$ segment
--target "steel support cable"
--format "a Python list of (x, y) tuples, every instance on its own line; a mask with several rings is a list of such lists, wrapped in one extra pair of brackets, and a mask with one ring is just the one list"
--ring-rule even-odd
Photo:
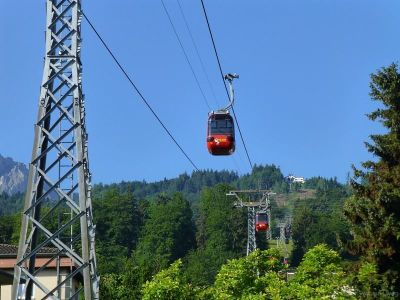
[(134, 83), (126, 71), (111, 50), (107, 44), (96, 29), (85, 13), (81, 10), (82, 15), (88, 23), (91, 28), (99, 39), (105, 48), (124, 75), (134, 89), (141, 99), (151, 112), (166, 132), (176, 145), (191, 164), (198, 172), (199, 170), (198, 168), (191, 159), (176, 140), (171, 133), (167, 128), (154, 110), (140, 91)]
[(204, 74), (206, 78), (212, 94), (217, 105), (218, 106), (219, 106), (219, 102), (217, 97), (216, 96), (214, 89), (211, 83), (211, 81), (209, 77), (205, 67), (196, 43), (192, 33), (188, 22), (183, 10), (180, 0), (176, 0), (178, 4), (179, 8), (181, 14), (188, 32), (195, 50)]
[[(205, 6), (203, 0), (200, 0), (202, 5), (204, 15), (207, 23), (208, 29), (212, 42), (214, 51), (218, 64), (220, 73), (225, 89), (229, 101), (230, 103), (230, 97), (228, 89), (226, 85), (226, 84), (219, 57), (216, 47), (216, 46), (212, 32), (209, 21)], [(253, 165), (250, 158), (240, 127), (238, 122), (234, 108), (232, 107), (232, 111), (234, 116), (235, 122), (239, 131), (242, 142), (244, 146), (244, 147), (251, 169), (253, 169)]]
[[(205, 104), (207, 105), (210, 111), (212, 110), (200, 86), (199, 82), (192, 66), (189, 60), (186, 52), (180, 39), (175, 26), (174, 25), (171, 16), (168, 11), (163, 0), (161, 0), (164, 10), (167, 16), (172, 27), (176, 37), (179, 43), (187, 61), (192, 71), (192, 73), (203, 96)], [(195, 42), (188, 23), (186, 18), (179, 0), (177, 0), (178, 5), (182, 16), (191, 39), (193, 45), (196, 51), (196, 53), (202, 67), (202, 69), (206, 77), (212, 93), (218, 105), (218, 102), (217, 102), (215, 93), (213, 89), (209, 78), (199, 52), (198, 49), (197, 45)], [(231, 156), (239, 172), (240, 172), (239, 167), (234, 157)]]
[(165, 12), (169, 20), (171, 26), (178, 41), (182, 51), (194, 77), (198, 87), (203, 97), (203, 99), (210, 111), (212, 110), (207, 100), (204, 92), (195, 73), (194, 69), (185, 50), (182, 42), (175, 27), (171, 17), (167, 9), (163, 0), (161, 0), (162, 5)]

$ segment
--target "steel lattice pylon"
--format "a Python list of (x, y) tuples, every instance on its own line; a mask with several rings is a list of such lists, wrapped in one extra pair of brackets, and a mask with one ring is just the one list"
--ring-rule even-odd
[(289, 242), (288, 239), (289, 238), (286, 232), (288, 230), (288, 226), (290, 228), (292, 221), (290, 217), (286, 216), (286, 218), (278, 223), (277, 226), (280, 230), (280, 233), (279, 240), (277, 240), (277, 247), (279, 247), (283, 250), (284, 254), (284, 257), (287, 258), (289, 254), (288, 251), (287, 243)]
[(248, 232), (247, 249), (246, 254), (248, 255), (252, 252), (256, 250), (257, 246), (256, 241), (256, 233), (255, 212), (255, 208), (254, 206), (250, 207), (249, 205), (248, 210)]
[[(272, 223), (271, 222), (271, 213), (270, 196), (276, 194), (270, 190), (254, 189), (256, 190), (233, 190), (226, 194), (227, 196), (231, 196), (235, 197), (237, 201), (233, 203), (236, 207), (240, 208), (247, 207), (248, 211), (247, 218), (248, 226), (247, 235), (247, 256), (257, 248), (256, 239), (256, 211), (263, 211), (267, 213), (268, 217), (268, 222)], [(266, 238), (267, 240), (271, 239), (271, 225), (266, 232)]]
[[(272, 219), (271, 213), (270, 202), (269, 198), (267, 198), (268, 203), (268, 207), (266, 211), (267, 211), (267, 217), (270, 223)], [(268, 240), (272, 240), (272, 230), (271, 226), (269, 226), (266, 232), (266, 239)]]
[[(28, 183), (23, 214), (17, 261), (15, 269), (12, 299), (17, 299), (22, 290), (20, 284), (25, 279), (24, 299), (31, 299), (33, 289), (39, 290), (44, 299), (77, 299), (83, 288), (85, 299), (98, 299), (98, 281), (95, 254), (95, 230), (92, 217), (91, 190), (91, 176), (89, 171), (84, 99), (81, 82), (82, 68), (80, 58), (81, 43), (80, 28), (81, 21), (80, 0), (47, 0), (46, 49), (43, 78), (40, 91), (39, 106), (29, 173)], [(57, 282), (49, 287), (39, 278), (51, 266), (56, 266), (57, 274)], [(47, 255), (40, 268), (35, 263), (37, 254), (43, 259), (43, 253), (51, 253), (51, 256)], [(69, 272), (61, 273), (62, 262), (69, 261)], [(75, 278), (82, 278), (80, 286), (73, 285)]]

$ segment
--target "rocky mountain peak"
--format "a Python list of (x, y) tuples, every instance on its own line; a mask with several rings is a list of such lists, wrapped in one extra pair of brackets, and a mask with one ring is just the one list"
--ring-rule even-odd
[(8, 157), (3, 157), (0, 153), (0, 193), (4, 192), (10, 195), (14, 194), (18, 192), (24, 192), (26, 188), (27, 182), (28, 170), (25, 164), (19, 162), (15, 162), (12, 158)]

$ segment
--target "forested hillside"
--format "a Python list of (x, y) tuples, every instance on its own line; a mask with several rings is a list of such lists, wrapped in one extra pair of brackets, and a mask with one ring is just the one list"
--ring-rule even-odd
[[(107, 298), (112, 295), (118, 299), (134, 299), (143, 296), (142, 286), (156, 274), (178, 259), (182, 259), (179, 268), (179, 279), (193, 287), (204, 287), (213, 285), (220, 268), (229, 260), (242, 257), (246, 254), (247, 228), (247, 210), (234, 207), (232, 198), (226, 197), (226, 193), (233, 187), (226, 184), (219, 184), (213, 187), (205, 187), (201, 192), (195, 215), (183, 193), (176, 193), (171, 195), (161, 194), (150, 200), (136, 199), (132, 192), (121, 192), (111, 187), (105, 189), (95, 200), (95, 216), (98, 227), (98, 238), (99, 266), (103, 276), (102, 295)], [(273, 199), (272, 219), (291, 215), (293, 219), (293, 228), (295, 251), (292, 259), (293, 265), (298, 264), (305, 252), (320, 243), (327, 243), (346, 257), (347, 254), (339, 240), (336, 244), (336, 236), (345, 238), (348, 234), (348, 226), (341, 214), (341, 205), (349, 192), (347, 187), (332, 179), (314, 178), (315, 188), (312, 199), (304, 199), (301, 192), (284, 193), (279, 195), (284, 201), (278, 205)], [(308, 209), (311, 217), (303, 219), (304, 209)], [(265, 241), (259, 248), (267, 248)], [(321, 231), (317, 229), (321, 226), (327, 226)], [(274, 230), (274, 237), (280, 233)], [(301, 232), (305, 226), (307, 231)], [(276, 220), (270, 225), (275, 226)], [(121, 291), (116, 296), (115, 291)], [(317, 185), (323, 186), (322, 190)], [(283, 258), (279, 258), (281, 264)], [(330, 217), (337, 214), (335, 218)]]
[[(293, 219), (293, 232), (295, 236), (295, 254), (292, 260), (297, 265), (305, 252), (319, 243), (328, 242), (345, 255), (345, 251), (340, 243), (335, 243), (331, 236), (346, 236), (348, 227), (341, 215), (341, 206), (349, 193), (349, 188), (339, 183), (335, 179), (313, 178), (303, 187), (295, 185), (289, 193), (289, 185), (278, 168), (274, 166), (257, 166), (251, 174), (240, 177), (233, 173), (209, 171), (195, 172), (190, 176), (185, 174), (173, 179), (150, 184), (141, 182), (126, 182), (110, 185), (96, 185), (94, 196), (94, 211), (97, 230), (98, 260), (103, 282), (101, 290), (104, 298), (135, 299), (143, 296), (142, 286), (156, 274), (178, 259), (182, 262), (179, 268), (182, 281), (192, 286), (203, 287), (212, 285), (222, 265), (230, 259), (243, 257), (246, 253), (247, 231), (247, 210), (234, 208), (233, 199), (225, 196), (230, 189), (264, 188), (269, 186), (277, 193), (276, 198), (272, 198), (272, 220), (273, 238), (279, 237), (279, 229), (275, 226), (279, 220), (288, 217)], [(330, 219), (331, 226), (324, 229), (331, 234), (319, 233), (317, 228), (325, 222), (332, 213), (337, 214), (337, 218)], [(302, 222), (303, 210), (306, 206), (312, 212), (314, 223)], [(309, 226), (309, 231), (300, 236), (301, 226)], [(261, 249), (268, 247), (265, 240), (258, 243)]]
[(215, 171), (211, 170), (199, 171), (195, 171), (190, 175), (186, 173), (180, 175), (176, 178), (170, 179), (165, 179), (161, 181), (153, 183), (148, 183), (144, 181), (139, 181), (125, 182), (110, 184), (96, 184), (94, 187), (94, 194), (99, 195), (110, 189), (115, 189), (122, 193), (131, 192), (136, 198), (141, 199), (145, 198), (150, 199), (155, 197), (160, 193), (164, 193), (170, 195), (176, 192), (180, 192), (184, 194), (186, 199), (190, 202), (194, 202), (199, 199), (200, 192), (205, 187), (212, 187), (221, 183), (228, 184), (233, 188), (247, 189), (248, 188), (270, 188), (278, 192), (286, 192), (288, 189), (288, 185), (278, 166), (272, 165), (270, 166), (255, 166), (251, 173), (240, 176), (236, 173), (231, 171)]
[[(321, 242), (325, 242), (339, 251), (345, 252), (339, 243), (334, 243), (332, 236), (347, 236), (347, 226), (340, 215), (340, 207), (349, 193), (348, 187), (338, 183), (335, 179), (311, 178), (302, 186), (293, 184), (291, 192), (279, 167), (273, 166), (256, 166), (250, 175), (239, 176), (232, 172), (204, 171), (181, 175), (177, 178), (154, 183), (138, 182), (124, 182), (107, 185), (99, 184), (94, 186), (93, 199), (93, 206), (96, 229), (97, 262), (102, 280), (101, 293), (104, 298), (123, 299), (139, 299), (142, 295), (142, 285), (179, 258), (182, 262), (180, 269), (185, 282), (200, 287), (212, 285), (222, 265), (230, 259), (242, 258), (246, 253), (247, 231), (247, 210), (234, 207), (232, 198), (225, 196), (230, 189), (271, 188), (277, 193), (272, 199), (272, 218), (271, 222), (273, 238), (279, 237), (279, 228), (275, 227), (279, 220), (290, 217), (293, 221), (294, 249), (292, 263), (296, 266), (306, 251)], [(0, 238), (2, 243), (16, 243), (18, 239), (22, 193), (11, 197), (4, 194), (0, 200), (5, 203), (0, 223), (3, 234)], [(260, 249), (268, 248), (264, 234), (258, 237)], [(325, 228), (329, 235), (320, 232), (316, 229), (324, 225), (328, 218), (331, 224)], [(307, 213), (311, 216), (313, 223), (303, 216)], [(338, 218), (329, 219), (331, 213), (337, 214)], [(115, 295), (116, 291), (121, 291), (121, 295)], [(307, 231), (302, 231), (302, 227), (307, 227)], [(58, 225), (50, 223), (49, 227)]]
[(15, 213), (20, 212), (23, 206), (23, 198), (24, 194), (20, 193), (15, 193), (17, 194), (10, 195), (6, 193), (1, 193), (0, 196), (0, 216), (6, 215), (10, 215)]

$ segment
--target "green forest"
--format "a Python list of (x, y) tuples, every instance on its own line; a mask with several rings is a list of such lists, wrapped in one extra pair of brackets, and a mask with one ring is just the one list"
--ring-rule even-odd
[[(93, 185), (93, 211), (96, 228), (97, 264), (100, 276), (100, 298), (105, 299), (360, 299), (398, 299), (400, 295), (400, 78), (397, 65), (393, 64), (371, 75), (371, 98), (379, 103), (379, 108), (367, 116), (373, 121), (380, 122), (386, 129), (386, 133), (371, 136), (365, 147), (375, 156), (373, 160), (364, 162), (360, 170), (354, 167), (348, 183), (341, 183), (335, 178), (314, 177), (290, 187), (279, 167), (274, 165), (258, 165), (248, 174), (240, 176), (236, 172), (204, 170), (153, 183), (136, 181)], [(234, 206), (233, 199), (225, 195), (232, 189), (260, 189), (272, 189), (277, 194), (271, 198), (272, 218), (270, 222), (273, 239), (267, 243), (262, 235), (257, 236), (259, 248), (246, 257), (247, 229), (247, 210)], [(0, 196), (0, 243), (18, 244), (23, 194), (10, 195), (4, 194)], [(288, 217), (291, 221), (289, 264), (284, 263), (284, 254), (275, 241), (279, 236), (278, 222)]]

